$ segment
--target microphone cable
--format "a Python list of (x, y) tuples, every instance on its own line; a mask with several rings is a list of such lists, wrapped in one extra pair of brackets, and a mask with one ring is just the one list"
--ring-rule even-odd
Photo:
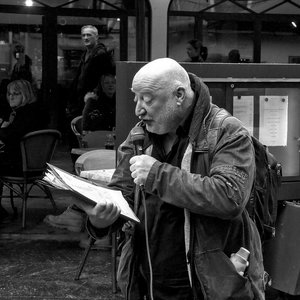
[(150, 300), (154, 300), (153, 293), (153, 274), (151, 258), (150, 251), (149, 243), (148, 228), (148, 223), (147, 210), (145, 194), (144, 187), (145, 186), (141, 185), (140, 188), (142, 196), (142, 202), (144, 207), (144, 211), (145, 219), (144, 217), (145, 235), (146, 245), (148, 264), (149, 266), (150, 282), (149, 286)]

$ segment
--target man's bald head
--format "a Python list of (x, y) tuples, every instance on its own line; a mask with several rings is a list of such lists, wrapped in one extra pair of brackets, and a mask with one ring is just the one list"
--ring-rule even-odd
[(159, 58), (148, 63), (139, 70), (136, 74), (133, 79), (133, 86), (141, 81), (148, 81), (156, 84), (153, 87), (159, 88), (163, 87), (164, 88), (170, 88), (175, 89), (179, 86), (183, 86), (186, 89), (190, 89), (190, 82), (188, 74), (184, 68), (180, 64), (174, 60), (170, 58)]
[(135, 113), (146, 125), (147, 130), (153, 133), (160, 134), (175, 133), (179, 123), (185, 118), (187, 113), (193, 102), (194, 93), (191, 87), (188, 74), (182, 66), (174, 60), (169, 58), (160, 58), (148, 63), (139, 70), (133, 78), (132, 87), (132, 91), (135, 95), (134, 101), (136, 102), (136, 106)]

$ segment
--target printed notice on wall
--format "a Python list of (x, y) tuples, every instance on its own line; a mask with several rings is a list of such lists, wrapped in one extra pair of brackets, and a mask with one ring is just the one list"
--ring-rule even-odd
[(260, 115), (259, 134), (259, 138), (260, 142), (268, 146), (287, 146), (287, 131), (288, 123), (287, 125), (288, 115), (288, 96), (260, 96)]
[(250, 133), (252, 136), (253, 134), (253, 106), (253, 102), (254, 97), (252, 96), (234, 96), (233, 99), (233, 115), (240, 120)]

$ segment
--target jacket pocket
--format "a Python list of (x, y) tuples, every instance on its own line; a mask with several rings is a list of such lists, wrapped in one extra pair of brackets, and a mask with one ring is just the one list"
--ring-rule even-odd
[(228, 299), (233, 300), (250, 300), (255, 299), (251, 288), (251, 284), (247, 276), (241, 276), (236, 270), (233, 264), (224, 252), (218, 249), (201, 253), (195, 254), (194, 260), (196, 273), (206, 296), (206, 299), (215, 300), (224, 300)]

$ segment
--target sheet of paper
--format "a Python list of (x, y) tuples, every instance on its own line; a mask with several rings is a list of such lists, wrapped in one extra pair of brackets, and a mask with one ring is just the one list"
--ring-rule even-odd
[(91, 170), (81, 171), (79, 176), (87, 179), (109, 183), (115, 170), (116, 169), (103, 169), (99, 170)]
[(288, 112), (288, 96), (277, 96), (268, 95), (264, 96), (260, 96), (260, 112), (259, 135), (259, 141), (264, 144), (268, 146), (286, 146), (287, 144)]
[(61, 179), (64, 182), (75, 191), (87, 198), (97, 203), (104, 203), (112, 201), (118, 205), (121, 211), (121, 215), (131, 219), (139, 223), (139, 220), (134, 213), (120, 191), (106, 188), (97, 185), (73, 175), (65, 171), (55, 167), (51, 165), (51, 166), (55, 171)]
[(250, 96), (234, 96), (233, 99), (233, 115), (241, 121), (250, 133), (252, 136), (253, 134), (254, 120), (254, 97), (249, 95)]

